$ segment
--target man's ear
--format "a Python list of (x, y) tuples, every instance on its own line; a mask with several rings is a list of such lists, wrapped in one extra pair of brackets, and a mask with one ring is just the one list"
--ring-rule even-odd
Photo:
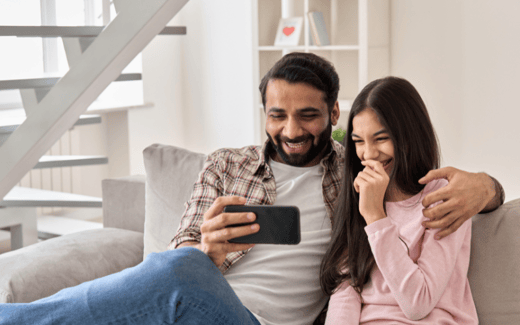
[(340, 115), (339, 103), (340, 102), (336, 101), (330, 115), (331, 120), (331, 124), (335, 126), (336, 125), (337, 125)]

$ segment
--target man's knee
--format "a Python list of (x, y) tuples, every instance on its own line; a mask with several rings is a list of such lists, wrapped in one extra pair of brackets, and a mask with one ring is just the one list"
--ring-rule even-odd
[(145, 261), (147, 268), (152, 268), (156, 270), (163, 269), (169, 273), (174, 274), (178, 277), (191, 276), (196, 276), (196, 274), (203, 273), (207, 275), (207, 273), (221, 273), (208, 256), (198, 249), (191, 247), (183, 247), (178, 249), (157, 253), (150, 253), (147, 257)]

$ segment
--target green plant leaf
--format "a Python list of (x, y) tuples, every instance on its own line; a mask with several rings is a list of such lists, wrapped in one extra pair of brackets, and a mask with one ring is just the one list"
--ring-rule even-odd
[(343, 140), (346, 134), (346, 131), (340, 128), (338, 128), (332, 132), (332, 138), (337, 141), (341, 143)]

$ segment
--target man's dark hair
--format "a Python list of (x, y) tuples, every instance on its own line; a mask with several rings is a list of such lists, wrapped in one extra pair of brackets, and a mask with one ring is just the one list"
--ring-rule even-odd
[(261, 93), (263, 106), (265, 111), (266, 99), (266, 92), (267, 86), (270, 80), (277, 79), (284, 80), (290, 83), (306, 83), (325, 93), (324, 101), (326, 102), (329, 112), (331, 112), (337, 100), (339, 89), (339, 77), (333, 65), (325, 59), (312, 53), (293, 52), (286, 55), (276, 63), (267, 73), (263, 78), (260, 84), (259, 89)]

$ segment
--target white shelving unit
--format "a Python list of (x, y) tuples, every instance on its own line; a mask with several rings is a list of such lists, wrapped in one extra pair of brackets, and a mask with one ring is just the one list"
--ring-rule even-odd
[[(256, 130), (258, 143), (262, 143), (266, 138), (264, 129), (265, 118), (258, 88), (261, 79), (273, 65), (277, 61), (285, 54), (296, 51), (305, 52), (311, 52), (326, 58), (333, 63), (340, 77), (340, 90), (338, 98), (340, 103), (341, 115), (338, 127), (345, 128), (349, 110), (353, 99), (362, 88), (370, 81), (389, 74), (389, 5), (388, 0), (253, 0), (253, 31), (255, 94), (255, 100), (254, 107), (258, 107), (256, 118), (259, 122)], [(298, 46), (273, 46), (280, 18), (299, 17), (304, 17), (303, 29)], [(319, 46), (311, 45), (309, 23), (307, 13), (311, 11), (319, 11), (323, 13), (331, 44), (327, 46)]]

